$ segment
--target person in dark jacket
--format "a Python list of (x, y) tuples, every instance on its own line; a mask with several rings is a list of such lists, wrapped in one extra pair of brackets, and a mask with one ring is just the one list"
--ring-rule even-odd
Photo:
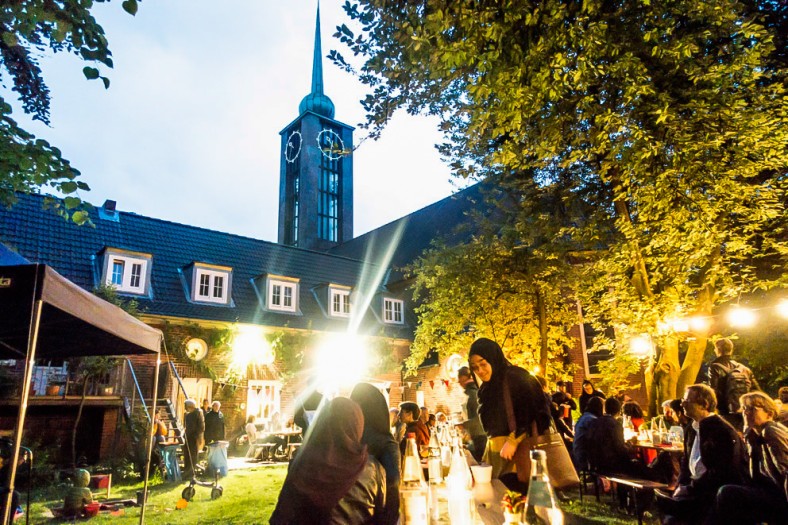
[(270, 519), (271, 525), (360, 525), (385, 523), (386, 474), (383, 467), (368, 451), (367, 445), (362, 442), (364, 423), (363, 413), (358, 404), (348, 398), (338, 397), (326, 403), (312, 424), (312, 430), (296, 457), (291, 462), (274, 511)]
[(298, 405), (294, 414), (294, 421), (296, 425), (302, 429), (302, 435), (306, 438), (308, 429), (312, 420), (316, 417), (319, 408), (323, 399), (323, 395), (317, 390), (313, 379), (307, 387), (306, 391), (301, 395), (305, 397)]
[(559, 414), (568, 428), (572, 430), (574, 425), (572, 412), (578, 408), (577, 404), (573, 398), (571, 393), (569, 390), (573, 384), (569, 381), (559, 381), (556, 383), (557, 391), (552, 394), (552, 402), (555, 403), (558, 408)]
[[(714, 390), (717, 397), (719, 414), (740, 432), (744, 431), (744, 421), (739, 402), (741, 394), (747, 393), (748, 389), (744, 386), (736, 387), (728, 383), (729, 373), (737, 369), (749, 379), (749, 391), (759, 391), (760, 387), (751, 370), (742, 364), (731, 359), (735, 347), (730, 339), (724, 338), (716, 341), (714, 348), (716, 358), (709, 363), (707, 371), (709, 386)], [(744, 390), (733, 395), (733, 399), (727, 399), (728, 395), (739, 388)]]
[(214, 401), (211, 406), (211, 410), (204, 415), (205, 423), (205, 430), (204, 435), (206, 444), (225, 440), (225, 425), (224, 416), (220, 409), (222, 404), (218, 401)]
[(714, 523), (710, 512), (713, 508), (718, 490), (721, 486), (728, 484), (741, 484), (745, 478), (746, 458), (743, 443), (738, 433), (730, 424), (715, 413), (717, 403), (715, 393), (708, 385), (696, 384), (688, 387), (682, 400), (686, 415), (694, 422), (687, 427), (684, 442), (684, 455), (682, 459), (679, 485), (670, 497), (662, 496), (657, 499), (661, 512), (671, 520), (693, 523)]
[(574, 428), (574, 438), (572, 452), (572, 457), (577, 471), (588, 470), (590, 465), (591, 445), (591, 433), (596, 420), (603, 415), (603, 400), (598, 397), (594, 397), (589, 400), (585, 407), (585, 411), (578, 420)]
[(740, 397), (747, 430), (745, 437), (749, 459), (749, 476), (744, 485), (724, 485), (717, 493), (716, 521), (721, 524), (746, 525), (760, 523), (783, 523), (788, 521), (788, 429), (774, 420), (779, 410), (773, 400), (761, 392), (751, 392)]
[[(539, 435), (546, 433), (552, 429), (552, 419), (548, 402), (538, 381), (527, 371), (510, 363), (497, 343), (487, 338), (479, 338), (472, 344), (469, 353), (469, 365), (475, 380), (480, 384), (478, 395), (480, 404), (479, 412), (483, 427), (488, 436), (488, 440), (483, 460), (493, 467), (492, 476), (498, 478), (511, 489), (523, 491), (524, 485), (517, 480), (516, 465), (513, 460), (514, 454), (520, 442), (532, 433), (534, 424)], [(507, 414), (507, 394), (511, 403), (516, 429), (512, 437)]]
[(193, 399), (187, 399), (184, 403), (185, 412), (184, 419), (185, 434), (187, 447), (184, 456), (184, 477), (191, 477), (194, 473), (194, 466), (197, 461), (199, 453), (204, 445), (204, 439), (205, 423), (203, 411), (197, 406), (197, 402)]
[(360, 406), (364, 417), (364, 426), (362, 441), (368, 448), (368, 452), (380, 462), (386, 473), (386, 493), (385, 518), (384, 522), (388, 525), (396, 525), (399, 518), (400, 449), (398, 445), (390, 431), (389, 422), (389, 413), (385, 398), (379, 389), (368, 383), (358, 383), (351, 393), (350, 398)]
[(606, 397), (604, 393), (600, 390), (595, 388), (594, 384), (589, 380), (583, 380), (582, 387), (583, 391), (579, 398), (579, 407), (581, 414), (586, 412), (585, 408), (588, 402), (591, 397), (600, 397), (603, 401)]

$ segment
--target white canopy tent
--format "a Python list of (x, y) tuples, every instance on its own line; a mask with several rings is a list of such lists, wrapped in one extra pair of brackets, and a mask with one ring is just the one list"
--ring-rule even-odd
[[(162, 332), (143, 323), (117, 307), (84, 290), (61, 276), (50, 267), (42, 264), (29, 264), (12, 266), (0, 266), (0, 359), (16, 359), (25, 361), (25, 372), (22, 380), (19, 412), (13, 438), (14, 444), (9, 489), (5, 505), (6, 513), (2, 523), (7, 523), (16, 476), (16, 471), (27, 410), (34, 362), (37, 358), (65, 358), (87, 356), (108, 356), (138, 354), (157, 354), (157, 363), (163, 338)], [(148, 431), (147, 460), (144, 478), (144, 492), (147, 496), (148, 474), (153, 444), (152, 433)], [(158, 365), (153, 376), (153, 402), (151, 410), (155, 409), (158, 386)], [(144, 523), (145, 504), (140, 512), (140, 524)]]

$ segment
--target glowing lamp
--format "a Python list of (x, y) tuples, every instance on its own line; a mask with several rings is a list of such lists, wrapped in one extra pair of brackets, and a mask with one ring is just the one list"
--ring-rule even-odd
[(778, 304), (776, 308), (779, 315), (783, 317), (788, 319), (788, 299), (782, 299)]
[(326, 391), (336, 391), (344, 387), (351, 387), (363, 378), (367, 370), (366, 355), (365, 349), (360, 338), (351, 334), (338, 334), (326, 338), (316, 352), (314, 365), (317, 375), (317, 383), (320, 389)]
[(539, 365), (535, 365), (532, 370), (532, 372), (534, 375), (538, 375), (541, 371), (541, 367)]
[(264, 337), (262, 332), (259, 328), (248, 326), (241, 326), (232, 343), (232, 359), (231, 368), (238, 370), (244, 370), (251, 364), (258, 364), (269, 365), (273, 363), (274, 359), (274, 353), (267, 341)]
[(730, 325), (737, 328), (747, 328), (753, 326), (755, 323), (756, 318), (754, 312), (749, 309), (741, 307), (735, 307), (730, 309), (727, 315), (727, 319)]
[(707, 330), (710, 325), (710, 318), (700, 316), (696, 316), (689, 319), (689, 327), (693, 330), (697, 332), (701, 332)]
[(458, 370), (463, 366), (464, 362), (463, 357), (455, 353), (448, 357), (444, 365), (445, 370), (450, 379), (456, 380), (458, 375)]
[(631, 339), (629, 344), (631, 353), (640, 358), (647, 357), (652, 353), (653, 347), (651, 339), (648, 334), (642, 334)]

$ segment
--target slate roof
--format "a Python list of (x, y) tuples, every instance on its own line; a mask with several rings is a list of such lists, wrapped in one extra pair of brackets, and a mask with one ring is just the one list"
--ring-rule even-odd
[[(388, 263), (394, 270), (389, 279), (390, 284), (400, 280), (404, 277), (402, 269), (417, 259), (431, 244), (433, 240), (440, 238), (452, 246), (467, 241), (472, 234), (472, 230), (457, 228), (469, 221), (468, 214), (471, 210), (484, 211), (486, 207), (484, 200), (484, 183), (478, 183), (403, 217), (330, 249), (328, 253), (385, 264), (388, 247), (397, 243)], [(401, 230), (399, 242), (395, 240)]]
[[(28, 260), (47, 264), (81, 287), (91, 290), (98, 284), (103, 248), (113, 248), (152, 254), (151, 298), (139, 297), (140, 307), (148, 314), (200, 320), (251, 323), (267, 326), (336, 331), (346, 330), (348, 320), (327, 317), (316, 297), (315, 289), (329, 283), (351, 286), (356, 291), (367, 275), (386, 274), (380, 267), (342, 254), (327, 254), (119, 211), (117, 222), (100, 218), (98, 208), (91, 211), (90, 217), (95, 226), (76, 226), (44, 208), (44, 196), (19, 194), (19, 202), (10, 209), (0, 208), (0, 242)], [(231, 267), (233, 271), (231, 294), (234, 306), (217, 306), (191, 303), (180, 270), (195, 262)], [(263, 309), (251, 280), (262, 274), (270, 274), (300, 278), (299, 304), (302, 315), (273, 312)], [(368, 310), (361, 325), (360, 332), (391, 337), (412, 338), (414, 320), (407, 313), (405, 325), (384, 324)], [(377, 299), (370, 308), (380, 309), (381, 294), (386, 293), (384, 281), (375, 290)]]

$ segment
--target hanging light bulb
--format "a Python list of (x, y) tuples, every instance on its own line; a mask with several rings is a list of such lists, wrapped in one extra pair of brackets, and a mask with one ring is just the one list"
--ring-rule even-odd
[(780, 315), (785, 318), (788, 318), (788, 299), (784, 299), (779, 302), (777, 306), (777, 310), (779, 314)]
[(689, 319), (689, 328), (694, 331), (700, 332), (704, 331), (709, 328), (710, 324), (710, 320), (708, 317), (698, 316), (694, 316)]
[(750, 309), (737, 306), (730, 309), (727, 314), (727, 319), (730, 325), (737, 328), (747, 328), (753, 326), (755, 323), (755, 313)]
[(630, 340), (630, 352), (634, 355), (641, 358), (646, 357), (652, 352), (653, 348), (652, 342), (650, 336), (647, 334), (641, 334), (641, 335), (634, 337)]

